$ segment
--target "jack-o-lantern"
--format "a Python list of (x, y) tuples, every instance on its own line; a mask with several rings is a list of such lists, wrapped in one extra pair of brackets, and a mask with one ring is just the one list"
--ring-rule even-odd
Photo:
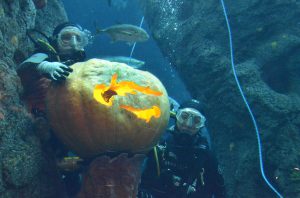
[(71, 149), (81, 156), (85, 157), (89, 157), (108, 152), (118, 152), (141, 153), (146, 152), (156, 144), (167, 125), (169, 118), (169, 105), (167, 93), (161, 82), (154, 76), (151, 73), (131, 68), (125, 64), (106, 61), (98, 59), (92, 59), (86, 62), (78, 63), (71, 66), (74, 70), (63, 84), (53, 84), (50, 88), (47, 95), (47, 112), (49, 120), (57, 136)]

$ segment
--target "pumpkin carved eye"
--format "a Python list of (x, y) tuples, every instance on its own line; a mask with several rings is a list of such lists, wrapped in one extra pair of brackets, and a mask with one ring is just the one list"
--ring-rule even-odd
[(108, 103), (111, 97), (115, 96), (113, 95), (118, 95), (116, 94), (118, 93), (113, 90), (109, 90), (105, 91), (102, 95), (102, 96), (106, 103), (107, 102)]
[[(160, 96), (163, 94), (162, 93), (151, 89), (148, 87), (139, 86), (139, 85), (133, 82), (127, 81), (117, 82), (117, 73), (116, 73), (112, 76), (111, 83), (108, 87), (104, 84), (96, 85), (94, 89), (94, 97), (98, 102), (107, 106), (112, 106), (113, 102), (113, 96), (117, 95), (121, 96), (125, 96), (128, 94), (132, 94), (134, 95), (138, 93), (136, 92), (141, 92), (144, 94), (149, 95)], [(133, 113), (138, 118), (144, 120), (148, 123), (152, 117), (157, 118), (159, 118), (161, 114), (160, 109), (159, 107), (155, 106), (150, 107), (146, 108), (138, 108), (126, 105), (122, 105), (119, 107)]]

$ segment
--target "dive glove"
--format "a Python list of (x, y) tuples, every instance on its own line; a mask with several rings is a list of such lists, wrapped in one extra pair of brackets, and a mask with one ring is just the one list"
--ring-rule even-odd
[(141, 198), (154, 198), (151, 193), (143, 189), (139, 189), (138, 196), (136, 197)]
[(37, 70), (42, 74), (46, 74), (50, 76), (52, 80), (65, 80), (66, 78), (73, 70), (69, 67), (62, 63), (58, 62), (53, 62), (43, 61), (37, 66)]

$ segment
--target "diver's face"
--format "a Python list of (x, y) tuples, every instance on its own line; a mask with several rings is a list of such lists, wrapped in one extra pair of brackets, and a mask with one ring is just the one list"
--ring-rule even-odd
[(58, 45), (59, 52), (62, 54), (71, 54), (77, 51), (83, 51), (84, 49), (83, 50), (84, 47), (87, 43), (84, 33), (79, 29), (77, 27), (69, 26), (64, 28), (63, 28), (58, 35), (57, 41)]
[(193, 108), (186, 108), (182, 109), (179, 109), (176, 115), (176, 120), (177, 118), (176, 124), (179, 131), (179, 132), (186, 133), (191, 135), (195, 135), (200, 129), (200, 128), (204, 126), (205, 121), (205, 117), (197, 110)]

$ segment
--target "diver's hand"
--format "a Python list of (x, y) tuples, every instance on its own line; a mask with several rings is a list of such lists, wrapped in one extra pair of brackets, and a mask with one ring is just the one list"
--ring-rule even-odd
[(196, 192), (196, 188), (194, 186), (190, 185), (189, 185), (187, 189), (187, 195), (188, 195), (192, 194)]
[(136, 197), (141, 198), (153, 198), (153, 197), (150, 192), (149, 192), (145, 190), (139, 189), (138, 196)]
[(41, 73), (44, 74), (48, 74), (51, 78), (52, 79), (56, 81), (59, 80), (65, 80), (66, 78), (73, 70), (69, 67), (62, 63), (58, 62), (53, 62), (43, 61), (37, 66), (37, 70)]
[(79, 157), (73, 156), (75, 157), (65, 157), (62, 159), (56, 162), (57, 167), (61, 170), (63, 171), (70, 172), (75, 171), (81, 168), (83, 161), (83, 159)]

